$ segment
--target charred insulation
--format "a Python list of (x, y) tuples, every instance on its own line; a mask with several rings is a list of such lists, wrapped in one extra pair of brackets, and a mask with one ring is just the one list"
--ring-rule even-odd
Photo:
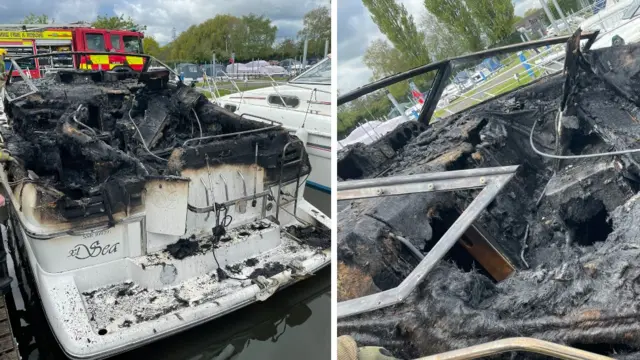
[[(33, 80), (39, 91), (9, 104), (6, 110), (10, 120), (10, 128), (0, 130), (7, 148), (20, 162), (9, 167), (10, 181), (22, 184), (28, 171), (35, 173), (39, 179), (28, 181), (34, 184), (47, 204), (55, 204), (47, 210), (53, 218), (64, 221), (93, 216), (108, 216), (111, 220), (116, 212), (133, 210), (142, 205), (141, 192), (148, 177), (179, 175), (181, 171), (225, 164), (256, 164), (265, 169), (265, 183), (277, 183), (280, 179), (280, 166), (285, 166), (283, 182), (292, 179), (299, 173), (296, 164), (302, 153), (302, 146), (296, 143), (288, 147), (288, 154), (282, 154), (283, 146), (294, 139), (284, 129), (238, 116), (209, 102), (205, 97), (189, 87), (167, 83), (168, 73), (131, 75), (106, 71), (94, 71), (64, 70), (55, 77)], [(6, 89), (14, 97), (26, 94), (31, 89), (24, 83), (14, 83)], [(301, 176), (310, 173), (308, 157), (303, 155)], [(201, 134), (206, 138), (184, 144), (187, 140), (199, 138)], [(227, 135), (245, 131), (251, 132), (233, 136)], [(256, 146), (259, 154), (255, 156)]]
[[(360, 346), (383, 346), (399, 358), (416, 358), (509, 337), (526, 336), (568, 345), (619, 358), (634, 359), (640, 356), (640, 312), (637, 305), (640, 250), (637, 245), (640, 234), (639, 155), (555, 161), (534, 153), (529, 143), (530, 127), (537, 121), (533, 141), (537, 148), (547, 153), (586, 154), (637, 148), (640, 126), (636, 120), (640, 110), (640, 45), (630, 45), (588, 52), (579, 63), (590, 64), (593, 71), (575, 67), (560, 147), (556, 148), (555, 116), (563, 96), (564, 75), (554, 75), (441, 120), (394, 151), (391, 142), (398, 142), (397, 131), (370, 145), (357, 144), (340, 151), (339, 160), (344, 165), (338, 175), (344, 180), (472, 168), (521, 165), (517, 174), (473, 224), (497, 246), (502, 254), (516, 269), (504, 281), (494, 282), (475, 263), (450, 254), (454, 261), (441, 261), (403, 304), (338, 320), (338, 333), (352, 335)], [(426, 194), (358, 200), (342, 205), (338, 223), (339, 300), (372, 294), (399, 282), (413, 270), (417, 262), (402, 251), (400, 245), (384, 241), (388, 231), (400, 234), (426, 253), (457, 216), (453, 209), (465, 209), (478, 192), (459, 191), (445, 194)], [(519, 359), (536, 359), (532, 354), (517, 353)]]

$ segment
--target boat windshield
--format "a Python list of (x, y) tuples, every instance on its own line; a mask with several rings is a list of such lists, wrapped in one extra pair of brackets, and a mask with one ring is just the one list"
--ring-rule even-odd
[(314, 66), (307, 71), (292, 80), (291, 79), (291, 83), (298, 84), (324, 84), (331, 85), (331, 58), (326, 58)]

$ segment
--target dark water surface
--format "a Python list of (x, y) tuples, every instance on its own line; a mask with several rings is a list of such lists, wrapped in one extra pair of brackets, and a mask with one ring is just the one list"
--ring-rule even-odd
[[(327, 267), (311, 278), (281, 291), (275, 294), (265, 302), (254, 304), (228, 315), (168, 338), (163, 339), (146, 346), (112, 358), (122, 360), (134, 359), (201, 360), (293, 359), (322, 360), (330, 359), (331, 330), (330, 281), (330, 268)], [(55, 341), (39, 303), (25, 304), (14, 281), (14, 296), (7, 296), (7, 301), (14, 332), (19, 344), (21, 356), (26, 360), (62, 360), (66, 358)], [(330, 195), (306, 187), (305, 197), (320, 210), (330, 216)]]

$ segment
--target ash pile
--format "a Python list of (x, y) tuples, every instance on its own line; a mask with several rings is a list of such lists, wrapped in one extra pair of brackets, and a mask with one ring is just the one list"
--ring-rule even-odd
[[(626, 153), (613, 156), (585, 157), (581, 155), (637, 149), (640, 136), (640, 45), (631, 45), (588, 52), (568, 51), (564, 74), (551, 76), (447, 118), (420, 132), (420, 124), (408, 123), (369, 146), (355, 145), (339, 154), (338, 175), (344, 180), (514, 165), (521, 165), (516, 175), (405, 302), (398, 305), (339, 319), (338, 334), (353, 336), (360, 346), (383, 346), (400, 359), (415, 358), (511, 337), (533, 337), (621, 359), (639, 359), (640, 351), (640, 153)], [(338, 242), (339, 302), (394, 288), (415, 268), (420, 260), (391, 234), (404, 237), (426, 255), (480, 191), (470, 190), (343, 201), (339, 205)], [(510, 353), (495, 358), (540, 359), (536, 355)], [(570, 156), (566, 159), (555, 159), (539, 153)]]
[[(57, 73), (54, 77), (32, 80), (38, 91), (29, 95), (31, 89), (26, 82), (16, 82), (6, 88), (14, 102), (4, 101), (9, 121), (8, 126), (0, 129), (5, 150), (16, 160), (8, 166), (8, 181), (15, 186), (25, 182), (34, 183), (38, 190), (40, 209), (52, 219), (63, 222), (95, 216), (108, 216), (113, 222), (113, 214), (122, 211), (129, 213), (143, 206), (141, 194), (146, 181), (153, 178), (179, 176), (186, 169), (212, 168), (224, 164), (257, 164), (265, 169), (265, 184), (278, 181), (281, 163), (300, 158), (302, 146), (294, 143), (287, 154), (282, 154), (285, 144), (293, 140), (285, 129), (241, 117), (211, 103), (203, 96), (190, 87), (169, 82), (169, 72), (161, 71), (130, 75), (104, 71), (65, 70)], [(284, 171), (285, 180), (297, 176), (296, 169), (290, 167)], [(311, 170), (305, 155), (302, 170), (303, 175)]]

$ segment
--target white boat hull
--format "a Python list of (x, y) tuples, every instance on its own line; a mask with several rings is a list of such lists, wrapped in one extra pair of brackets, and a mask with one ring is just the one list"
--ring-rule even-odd
[[(39, 263), (36, 248), (39, 242), (56, 240), (40, 240), (29, 237), (17, 221), (12, 221), (11, 230), (17, 242), (24, 245), (30, 266), (47, 319), (58, 342), (67, 356), (73, 359), (98, 359), (112, 356), (172, 335), (229, 313), (256, 302), (264, 300), (274, 293), (314, 273), (330, 263), (330, 250), (319, 251), (311, 247), (302, 246), (276, 228), (277, 234), (257, 234), (227, 250), (222, 247), (215, 250), (221, 267), (241, 263), (248, 258), (257, 259), (256, 265), (245, 267), (236, 277), (244, 278), (252, 271), (272, 262), (285, 263), (286, 269), (266, 279), (264, 289), (252, 282), (229, 279), (219, 282), (210, 279), (217, 267), (211, 251), (180, 260), (172, 258), (162, 251), (153, 254), (163, 260), (153, 265), (154, 256), (124, 257), (113, 261), (64, 272), (47, 272)], [(311, 205), (301, 200), (298, 216), (307, 219), (328, 220)], [(255, 244), (265, 243), (264, 238), (277, 245), (263, 252)], [(176, 297), (181, 293), (183, 306), (173, 309)], [(162, 284), (172, 279), (169, 285)], [(150, 315), (149, 319), (140, 318)], [(307, 260), (298, 261), (301, 257)], [(165, 271), (169, 268), (177, 270)]]

